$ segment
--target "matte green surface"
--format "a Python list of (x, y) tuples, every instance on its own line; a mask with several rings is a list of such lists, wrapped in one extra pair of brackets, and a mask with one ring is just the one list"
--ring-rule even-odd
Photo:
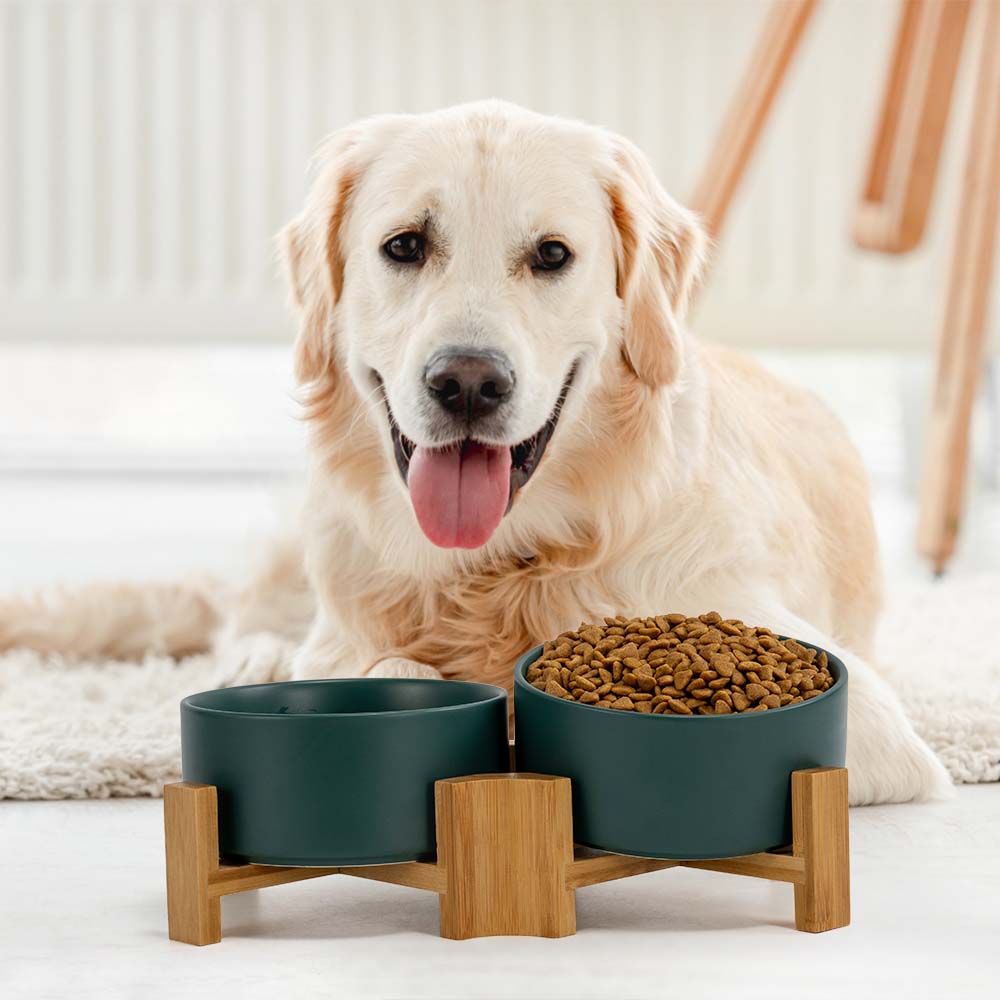
[(522, 656), (516, 664), (514, 689), (518, 769), (571, 777), (573, 785), (574, 839), (579, 843), (617, 853), (656, 858), (696, 859), (729, 857), (755, 853), (791, 842), (790, 774), (793, 770), (845, 764), (847, 724), (847, 673), (842, 661), (828, 653), (834, 684), (825, 694), (797, 705), (768, 711), (708, 717), (641, 714), (591, 706), (545, 694), (527, 683), (525, 670), (541, 653), (540, 645)]
[(436, 851), (432, 784), (441, 777), (508, 771), (507, 696), (502, 688), (468, 682), (414, 679), (364, 678), (277, 683), (208, 691), (190, 696), (181, 702), (183, 780), (212, 784), (218, 787), (220, 850), (223, 855), (260, 864), (322, 866), (373, 864), (426, 859)]

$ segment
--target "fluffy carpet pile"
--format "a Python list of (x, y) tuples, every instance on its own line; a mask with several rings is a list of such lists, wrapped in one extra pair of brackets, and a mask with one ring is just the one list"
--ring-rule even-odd
[(981, 573), (959, 578), (892, 586), (878, 637), (879, 665), (884, 675), (896, 689), (917, 731), (937, 754), (957, 784), (1000, 781), (1000, 647), (992, 640), (1000, 625), (1000, 573)]
[[(179, 661), (150, 656), (143, 663), (80, 663), (16, 649), (0, 656), (0, 798), (47, 799), (161, 795), (162, 784), (179, 778), (179, 700), (187, 694), (213, 686), (215, 666), (210, 657), (198, 656)], [(899, 693), (918, 731), (938, 754), (957, 783), (1000, 781), (1000, 646), (986, 638), (996, 632), (1000, 576), (990, 574), (894, 588), (881, 630), (879, 647), (884, 671)]]

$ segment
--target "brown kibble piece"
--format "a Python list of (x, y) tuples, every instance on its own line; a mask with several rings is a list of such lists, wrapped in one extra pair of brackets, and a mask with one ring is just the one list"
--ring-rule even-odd
[(711, 661), (712, 669), (716, 671), (720, 677), (729, 678), (733, 676), (736, 666), (732, 657), (724, 654), (717, 654), (712, 657)]

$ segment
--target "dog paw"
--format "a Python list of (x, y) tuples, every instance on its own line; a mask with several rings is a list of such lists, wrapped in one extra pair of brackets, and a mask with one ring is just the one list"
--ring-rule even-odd
[(868, 671), (855, 670), (850, 674), (847, 764), (849, 776), (849, 800), (851, 805), (916, 801), (951, 797), (955, 793), (950, 778), (941, 762), (914, 730), (894, 692), (883, 679)]
[(373, 677), (422, 678), (429, 679), (442, 679), (442, 674), (435, 668), (418, 662), (400, 657), (391, 657), (378, 662), (369, 670), (366, 676)]
[(261, 632), (239, 637), (217, 650), (217, 666), (214, 676), (214, 682), (219, 688), (287, 680), (290, 676), (290, 664), (296, 649), (296, 643), (270, 632)]

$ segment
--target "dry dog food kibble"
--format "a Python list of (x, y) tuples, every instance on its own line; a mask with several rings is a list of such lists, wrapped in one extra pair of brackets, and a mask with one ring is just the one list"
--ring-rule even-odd
[(527, 681), (548, 694), (605, 708), (656, 714), (715, 715), (774, 709), (817, 697), (833, 684), (825, 652), (817, 652), (791, 639), (781, 640), (767, 628), (755, 628), (712, 612), (696, 617), (674, 614), (645, 618), (605, 617), (605, 625), (585, 624), (544, 644), (542, 654), (526, 671)]

